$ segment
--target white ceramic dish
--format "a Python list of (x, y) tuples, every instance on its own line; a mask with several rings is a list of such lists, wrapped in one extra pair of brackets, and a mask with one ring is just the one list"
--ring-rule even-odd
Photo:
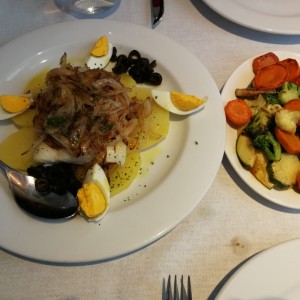
[(300, 34), (299, 20), (300, 14), (300, 3), (296, 0), (290, 0), (287, 6), (287, 2), (283, 0), (254, 0), (250, 1), (244, 0), (203, 0), (207, 5), (222, 16), (242, 26), (260, 31), (277, 34), (296, 35)]
[[(291, 189), (284, 191), (270, 190), (265, 187), (258, 181), (254, 177), (251, 173), (243, 168), (240, 163), (236, 154), (236, 142), (237, 134), (236, 130), (231, 127), (227, 124), (225, 152), (232, 166), (238, 174), (248, 186), (264, 198), (282, 206), (295, 209), (300, 209), (300, 195)], [(252, 71), (252, 62), (255, 57), (252, 57), (239, 66), (231, 75), (222, 89), (222, 98), (225, 105), (230, 100), (235, 99), (235, 89), (247, 87), (253, 78), (254, 75)], [(283, 51), (274, 52), (280, 59), (289, 58), (296, 58), (300, 64), (300, 55), (295, 53)]]
[[(66, 263), (94, 261), (107, 259), (130, 253), (160, 238), (173, 228), (195, 208), (211, 184), (218, 170), (223, 156), (225, 143), (225, 119), (221, 97), (213, 80), (200, 61), (184, 48), (168, 38), (158, 34), (152, 30), (130, 24), (98, 20), (82, 20), (58, 24), (30, 33), (11, 42), (0, 50), (0, 86), (3, 93), (20, 93), (28, 79), (48, 66), (57, 66), (61, 56), (65, 50), (70, 58), (85, 56), (99, 36), (106, 34), (119, 53), (128, 54), (131, 49), (138, 49), (144, 56), (157, 61), (157, 69), (163, 76), (163, 88), (168, 89), (172, 88), (208, 98), (206, 108), (200, 113), (185, 117), (172, 116), (169, 135), (162, 143), (147, 152), (143, 153), (143, 169), (149, 169), (147, 173), (136, 180), (131, 188), (111, 199), (110, 210), (100, 224), (89, 223), (79, 216), (67, 222), (48, 222), (35, 219), (21, 211), (10, 196), (9, 188), (3, 177), (0, 176), (1, 185), (0, 194), (1, 203), (0, 218), (0, 246), (14, 253), (37, 260)], [(1, 122), (0, 140), (16, 129), (9, 123)], [(154, 159), (154, 164), (149, 163)]]
[(277, 299), (296, 300), (300, 299), (300, 262), (299, 258), (300, 248), (300, 239), (296, 239), (285, 242), (263, 251), (256, 255), (243, 265), (229, 280), (224, 286), (215, 300), (249, 299)]

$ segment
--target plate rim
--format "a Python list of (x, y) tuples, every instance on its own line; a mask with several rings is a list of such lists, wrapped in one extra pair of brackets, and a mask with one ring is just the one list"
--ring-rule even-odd
[[(238, 1), (231, 0), (231, 1), (226, 3), (226, 8), (221, 0), (203, 0), (210, 8), (223, 17), (237, 24), (249, 29), (255, 30), (266, 33), (286, 35), (299, 35), (300, 31), (299, 26), (295, 26), (296, 23), (294, 21), (298, 18), (294, 17), (288, 17), (288, 27), (282, 28), (282, 16), (278, 17), (265, 14), (255, 13), (253, 9), (253, 11), (247, 11), (248, 17), (246, 18), (240, 18), (239, 16), (242, 10), (237, 4)], [(256, 22), (250, 22), (255, 18)]]
[[(277, 244), (266, 248), (254, 254), (245, 260), (242, 264), (230, 277), (225, 283), (223, 287), (220, 290), (216, 298), (216, 300), (225, 300), (226, 294), (230, 293), (231, 286), (238, 280), (239, 280), (240, 276), (244, 276), (245, 272), (250, 268), (254, 266), (257, 262), (266, 257), (271, 253), (273, 253), (277, 251), (282, 251), (282, 248), (288, 248), (293, 247), (296, 245), (300, 250), (300, 238), (294, 238), (292, 239), (280, 242)], [(279, 259), (278, 258), (274, 264), (278, 263), (278, 261), (280, 265), (283, 262)], [(237, 297), (236, 295), (233, 296)]]
[[(270, 202), (278, 205), (282, 207), (298, 210), (300, 209), (300, 194), (299, 197), (299, 202), (295, 201), (290, 202), (290, 197), (287, 202), (280, 196), (285, 194), (283, 193), (288, 193), (292, 195), (297, 195), (296, 192), (291, 190), (277, 191), (275, 189), (269, 190), (256, 180), (250, 172), (243, 168), (238, 160), (235, 150), (233, 151), (235, 144), (233, 146), (233, 135), (236, 130), (226, 123), (226, 133), (225, 154), (233, 169), (250, 189)], [(246, 86), (250, 83), (249, 79), (253, 78), (252, 66), (252, 62), (255, 57), (265, 54), (265, 52), (251, 57), (246, 60), (242, 63), (230, 74), (223, 87), (221, 93), (223, 104), (225, 106), (227, 102), (235, 98), (234, 95), (234, 90), (232, 86), (234, 78), (239, 77), (239, 81), (244, 81), (246, 84), (240, 87)], [(300, 64), (300, 54), (289, 51), (273, 51), (280, 59), (289, 58), (287, 57), (296, 58)], [(228, 93), (232, 95), (232, 97), (228, 97)], [(235, 89), (239, 86), (235, 85)], [(232, 141), (229, 141), (230, 137)], [(232, 155), (234, 151), (235, 155)]]
[[(39, 245), (33, 254), (29, 245), (16, 249), (21, 246), (16, 241), (13, 246), (2, 241), (1, 236), (3, 237), (5, 233), (0, 229), (0, 245), (3, 249), (21, 256), (37, 260), (58, 263), (80, 263), (105, 260), (128, 254), (140, 249), (154, 242), (166, 234), (179, 224), (200, 202), (215, 178), (220, 166), (224, 152), (225, 142), (225, 126), (218, 128), (219, 140), (215, 142), (220, 147), (213, 152), (215, 160), (205, 179), (205, 187), (199, 191), (191, 190), (191, 195), (196, 199), (190, 200), (188, 209), (182, 204), (175, 204), (184, 209), (183, 212), (177, 213), (172, 217), (174, 221), (162, 224), (157, 232), (149, 234), (151, 236), (144, 239), (140, 237), (139, 242), (134, 243), (134, 241), (121, 252), (113, 247), (111, 254), (100, 255), (93, 253), (93, 255), (86, 254), (90, 249), (86, 249), (71, 255), (66, 255), (62, 253), (56, 255), (42, 254), (43, 246)], [(203, 118), (214, 108), (219, 117), (218, 125), (225, 124), (225, 117), (222, 104), (221, 96), (213, 79), (200, 60), (184, 47), (162, 34), (155, 32), (148, 28), (133, 24), (119, 21), (95, 20), (73, 20), (48, 26), (26, 34), (16, 39), (1, 47), (0, 62), (3, 52), (8, 53), (11, 48), (26, 40), (30, 40), (45, 35), (49, 37), (49, 33), (61, 29), (60, 36), (66, 30), (82, 28), (95, 28), (100, 25), (105, 32), (110, 32), (109, 28), (131, 28), (130, 32), (134, 35), (142, 33), (148, 36), (155, 37), (155, 41), (164, 41), (173, 46), (176, 46), (176, 51), (182, 55), (188, 54), (188, 65), (191, 61), (199, 67), (206, 77), (207, 84), (211, 89), (210, 93), (214, 99), (211, 99), (211, 104), (206, 107), (202, 114)], [(47, 56), (48, 51), (50, 56), (52, 50), (47, 49), (48, 41), (37, 46), (37, 48)], [(27, 226), (32, 226), (32, 218), (21, 212), (19, 216)], [(194, 129), (188, 132), (187, 139), (191, 140), (198, 136)], [(196, 122), (197, 115), (191, 116), (187, 124), (188, 128)], [(137, 211), (143, 201), (139, 201), (130, 207)], [(180, 156), (180, 162), (187, 162), (191, 165), (190, 158)], [(108, 225), (109, 219), (107, 215), (101, 224), (102, 228)], [(41, 229), (48, 233), (46, 222), (40, 222)], [(113, 217), (125, 218), (119, 211), (115, 211)], [(178, 164), (173, 168), (174, 175), (179, 173), (179, 169)], [(191, 79), (187, 87), (195, 86), (195, 79)], [(88, 237), (84, 237), (88, 243), (93, 245), (93, 241)], [(150, 193), (154, 196), (156, 198), (159, 188)], [(184, 145), (183, 152), (187, 148), (191, 149), (192, 145)], [(98, 36), (99, 32), (94, 31), (89, 35)], [(192, 154), (198, 153), (194, 144)], [(132, 223), (132, 229), (135, 234), (137, 230)], [(24, 55), (18, 60), (21, 64)], [(68, 228), (70, 222), (63, 225)], [(56, 224), (51, 226), (59, 227), (61, 224)], [(187, 184), (188, 188), (194, 188), (189, 184)], [(64, 38), (59, 36), (58, 41)], [(106, 232), (105, 239), (109, 238)], [(147, 207), (153, 209), (147, 203)], [(8, 216), (5, 221), (9, 222)], [(76, 34), (71, 33), (71, 37)], [(89, 37), (85, 39), (89, 42)], [(201, 71), (197, 71), (197, 76)], [(171, 196), (174, 191), (170, 191)], [(187, 171), (185, 166), (182, 168)], [(129, 209), (127, 206), (124, 211)], [(171, 180), (168, 177), (166, 181)], [(90, 224), (83, 226), (91, 226)], [(141, 217), (138, 217), (140, 222)], [(77, 226), (81, 229), (80, 225)], [(0, 74), (0, 80), (2, 75)], [(84, 222), (83, 220), (78, 222)], [(207, 89), (207, 87), (202, 88)]]

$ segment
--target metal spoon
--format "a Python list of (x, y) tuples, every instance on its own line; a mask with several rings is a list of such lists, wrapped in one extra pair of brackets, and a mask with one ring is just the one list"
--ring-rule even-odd
[(35, 188), (35, 178), (33, 177), (17, 171), (11, 168), (4, 163), (0, 159), (0, 169), (3, 173), (7, 179), (10, 187), (13, 193), (15, 199), (18, 205), (23, 209), (29, 213), (36, 216), (44, 218), (53, 219), (70, 218), (76, 214), (78, 207), (78, 201), (71, 193), (67, 193), (63, 195), (59, 195), (52, 192), (46, 195), (40, 194)]

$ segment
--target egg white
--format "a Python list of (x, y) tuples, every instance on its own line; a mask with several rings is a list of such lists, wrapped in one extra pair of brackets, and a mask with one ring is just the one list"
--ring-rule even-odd
[(101, 192), (105, 197), (106, 201), (109, 202), (110, 200), (110, 188), (108, 180), (104, 171), (98, 163), (94, 164), (88, 171), (85, 178), (84, 183), (95, 183), (99, 188)]
[(106, 55), (99, 57), (94, 56), (90, 56), (87, 61), (87, 65), (90, 69), (101, 68), (105, 68), (106, 66), (109, 62), (113, 53), (113, 47), (111, 43), (109, 43), (108, 46), (108, 51)]
[(100, 190), (101, 192), (104, 196), (106, 203), (106, 208), (104, 212), (103, 212), (98, 216), (94, 218), (89, 219), (89, 221), (99, 222), (102, 218), (103, 219), (107, 212), (109, 208), (110, 200), (110, 188), (108, 180), (104, 171), (99, 164), (96, 163), (89, 169), (87, 173), (85, 178), (84, 183), (95, 183)]
[[(180, 115), (185, 115), (193, 113), (200, 110), (204, 108), (206, 102), (205, 102), (198, 107), (194, 109), (186, 111), (181, 110), (176, 107), (173, 103), (171, 99), (171, 95), (169, 91), (159, 90), (154, 89), (150, 91), (155, 102), (163, 108), (172, 113)], [(206, 98), (205, 98), (202, 100), (206, 100)]]

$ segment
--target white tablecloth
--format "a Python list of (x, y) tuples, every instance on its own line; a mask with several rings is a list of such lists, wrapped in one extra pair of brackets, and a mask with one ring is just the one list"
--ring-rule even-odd
[[(162, 280), (170, 274), (191, 274), (194, 299), (214, 299), (220, 287), (227, 279), (236, 266), (255, 253), (284, 241), (300, 236), (300, 221), (299, 212), (279, 207), (261, 198), (244, 184), (231, 167), (225, 156), (218, 173), (212, 185), (195, 210), (168, 234), (156, 242), (134, 253), (114, 260), (98, 263), (75, 265), (59, 265), (34, 262), (0, 250), (0, 299), (161, 299)], [(188, 49), (202, 61), (220, 88), (234, 69), (247, 59), (257, 54), (274, 50), (299, 51), (300, 36), (287, 36), (264, 33), (248, 29), (235, 24), (221, 17), (210, 9), (200, 0), (166, 0), (163, 20), (154, 30), (170, 37)], [(63, 21), (77, 18), (61, 11), (52, 0), (0, 0), (0, 46), (32, 30)], [(122, 0), (115, 11), (104, 19), (124, 21), (151, 28), (150, 1)]]

